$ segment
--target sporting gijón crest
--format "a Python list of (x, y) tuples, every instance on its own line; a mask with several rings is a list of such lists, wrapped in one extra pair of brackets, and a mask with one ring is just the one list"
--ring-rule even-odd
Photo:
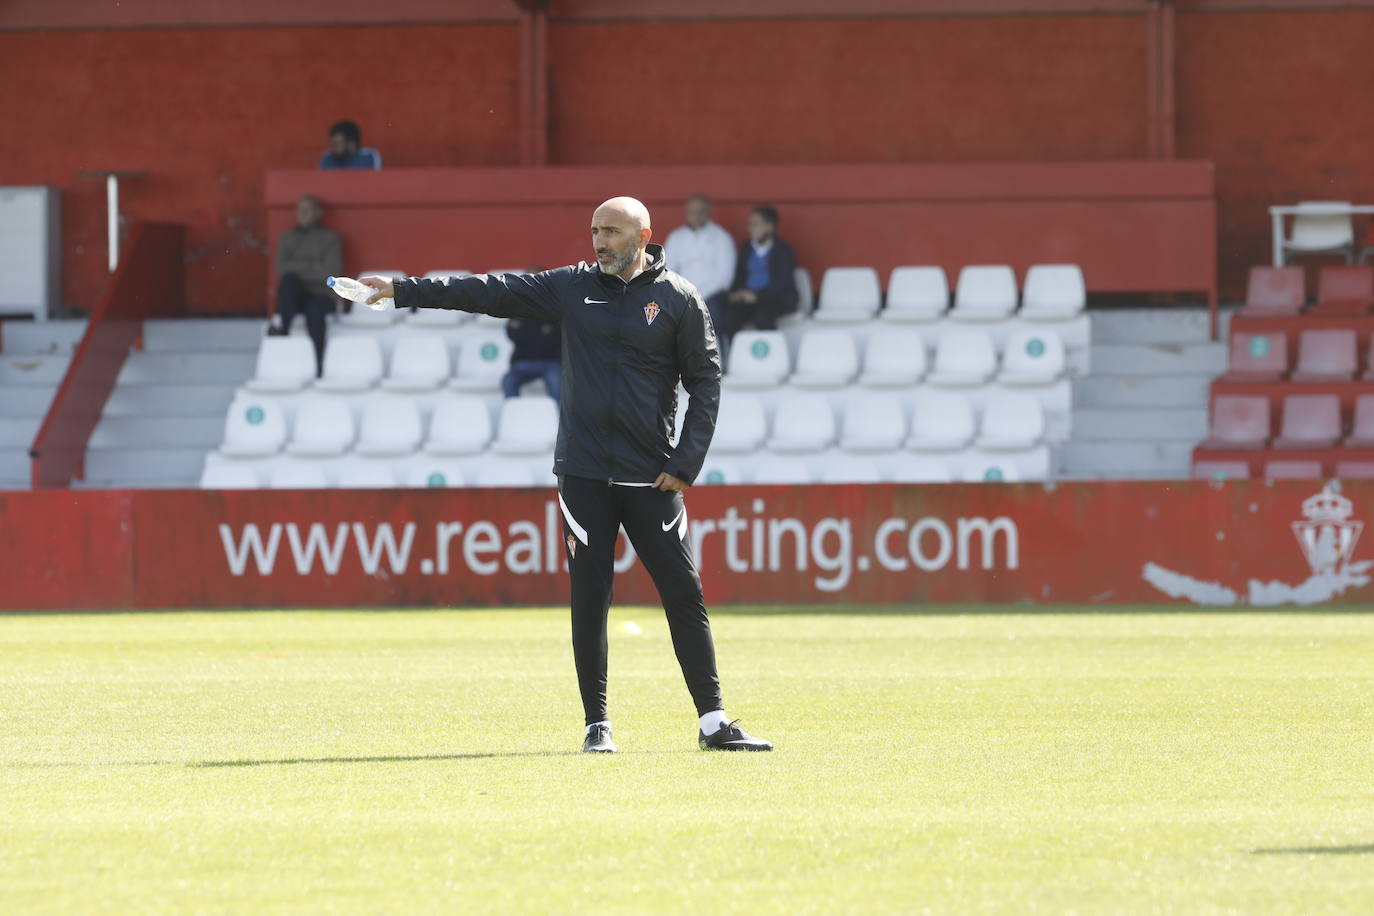
[(657, 303), (652, 301), (643, 308), (646, 319), (646, 323), (651, 325), (659, 313), (660, 309)]

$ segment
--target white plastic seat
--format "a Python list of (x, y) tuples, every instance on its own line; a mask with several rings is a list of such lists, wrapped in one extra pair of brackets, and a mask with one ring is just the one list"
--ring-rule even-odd
[(871, 267), (833, 267), (826, 270), (823, 276), (816, 310), (812, 318), (818, 322), (860, 322), (870, 320), (877, 313), (881, 303), (881, 286), (877, 271)]
[(536, 485), (534, 475), (529, 467), (516, 463), (495, 460), (482, 463), (477, 469), (472, 482), (475, 487), (528, 487)]
[(385, 463), (345, 459), (338, 467), (335, 476), (335, 486), (339, 488), (360, 489), (388, 489), (396, 487), (396, 478), (392, 467)]
[(384, 390), (398, 392), (422, 392), (435, 390), (448, 379), (451, 373), (451, 359), (447, 344), (443, 338), (436, 334), (422, 335), (407, 335), (398, 339), (392, 351), (389, 376), (381, 382)]
[(557, 437), (559, 414), (558, 406), (548, 397), (518, 397), (505, 399), (502, 403), (497, 428), (497, 435), (490, 447), (491, 452), (506, 455), (527, 455), (551, 453)]
[(895, 451), (901, 447), (907, 435), (906, 413), (902, 403), (897, 397), (888, 395), (872, 395), (853, 399), (846, 404), (843, 413), (840, 446), (845, 452), (866, 453), (879, 453)]
[(997, 392), (990, 397), (982, 413), (981, 432), (976, 441), (977, 448), (998, 451), (1031, 449), (1043, 440), (1045, 431), (1045, 416), (1039, 400), (1032, 395), (1021, 392)]
[(788, 381), (791, 386), (807, 389), (835, 389), (844, 387), (853, 381), (858, 372), (859, 364), (857, 348), (853, 336), (846, 330), (813, 330), (805, 333), (801, 339), (795, 371)]
[(777, 405), (774, 416), (773, 433), (768, 444), (770, 450), (781, 453), (816, 453), (824, 450), (834, 443), (836, 436), (834, 415), (829, 403), (823, 396), (797, 394), (786, 397)]
[(339, 393), (364, 391), (376, 385), (383, 375), (383, 360), (380, 344), (374, 336), (361, 334), (340, 336), (330, 340), (326, 348), (322, 376), (315, 382), (315, 388), (320, 391)]
[(258, 489), (261, 485), (256, 469), (250, 466), (228, 463), (207, 463), (202, 473), (199, 484), (201, 489)]
[(316, 359), (312, 343), (307, 337), (266, 337), (259, 347), (254, 376), (244, 385), (248, 391), (256, 393), (286, 393), (299, 391), (316, 378)]
[(430, 458), (426, 458), (410, 463), (405, 480), (405, 486), (411, 488), (448, 488), (463, 487), (465, 483), (465, 476), (460, 465), (456, 461)]
[(1048, 329), (1030, 329), (1012, 332), (1003, 351), (1002, 367), (996, 378), (999, 383), (1009, 386), (1038, 386), (1054, 384), (1066, 375), (1066, 355), (1062, 341), (1056, 332)]
[(485, 449), (492, 437), (492, 425), (490, 413), (483, 400), (475, 396), (443, 393), (435, 401), (428, 439), (423, 450), (431, 456), (449, 456), (475, 454)]
[(878, 317), (886, 322), (929, 322), (938, 320), (949, 308), (949, 292), (946, 274), (940, 266), (904, 266), (893, 269), (889, 279), (886, 305)]
[(819, 482), (840, 484), (861, 483), (880, 483), (883, 478), (877, 465), (870, 460), (854, 458), (849, 456), (838, 456), (825, 462), (819, 476)]
[(760, 448), (767, 437), (767, 421), (762, 402), (758, 398), (744, 394), (733, 394), (722, 399), (719, 407), (714, 435), (711, 442), (710, 453), (741, 454), (753, 453)]
[(367, 402), (363, 412), (355, 452), (360, 455), (374, 457), (398, 456), (411, 454), (419, 448), (423, 435), (420, 411), (412, 398), (400, 396), (378, 396)]
[(927, 356), (924, 341), (917, 332), (901, 328), (884, 329), (868, 337), (863, 356), (863, 371), (858, 380), (859, 385), (869, 388), (902, 388), (914, 386), (925, 376), (927, 369)]
[(933, 370), (928, 375), (927, 382), (931, 385), (943, 387), (975, 387), (985, 385), (992, 377), (998, 364), (992, 336), (980, 329), (955, 328), (946, 331), (941, 337), (937, 346)]
[(1291, 233), (1282, 246), (1284, 254), (1301, 254), (1334, 253), (1344, 254), (1349, 264), (1353, 251), (1354, 243), (1353, 218), (1349, 211), (1350, 202), (1318, 201), (1308, 201), (1297, 204), (1298, 211), (1293, 218)]
[(806, 268), (797, 267), (794, 272), (794, 277), (799, 299), (796, 315), (804, 317), (809, 316), (815, 309), (815, 298), (810, 273)]
[(809, 467), (803, 461), (787, 458), (771, 458), (767, 461), (755, 462), (751, 481), (756, 484), (809, 484), (815, 479)]
[(943, 460), (927, 457), (907, 457), (894, 466), (890, 480), (895, 483), (946, 483), (952, 480), (949, 467)]
[(328, 480), (323, 470), (316, 465), (296, 462), (290, 462), (276, 467), (270, 472), (269, 487), (273, 489), (320, 489), (328, 487)]
[(1017, 292), (1015, 275), (1011, 267), (1006, 265), (975, 265), (965, 267), (960, 271), (951, 318), (965, 321), (1000, 321), (1010, 316), (1017, 306)]
[(962, 450), (970, 444), (976, 431), (976, 424), (972, 406), (967, 398), (958, 393), (929, 390), (923, 390), (917, 394), (912, 413), (911, 434), (904, 444), (907, 449), (920, 452), (942, 452)]
[(1016, 482), (1021, 480), (1022, 476), (1016, 463), (1010, 460), (991, 459), (985, 456), (978, 456), (962, 463), (960, 469), (959, 480), (969, 483), (987, 483)]
[(348, 450), (355, 438), (355, 425), (351, 410), (346, 400), (314, 395), (304, 398), (296, 411), (292, 432), (292, 437), (287, 449), (288, 455), (326, 457), (339, 455)]
[(462, 391), (499, 391), (501, 377), (508, 371), (513, 345), (502, 330), (474, 326), (464, 331), (459, 347), (457, 372), (450, 384), (452, 388)]
[(278, 454), (285, 444), (287, 437), (286, 415), (280, 404), (273, 400), (249, 397), (239, 397), (231, 404), (226, 416), (224, 437), (219, 450), (220, 454), (231, 457), (262, 457)]
[(1072, 318), (1083, 312), (1086, 306), (1086, 291), (1084, 277), (1080, 266), (1071, 264), (1055, 265), (1033, 265), (1027, 273), (1022, 295), (1022, 306), (1018, 314), (1022, 319), (1059, 321)]
[(791, 370), (791, 361), (785, 337), (781, 331), (741, 331), (733, 338), (729, 351), (729, 370), (723, 381), (724, 387), (740, 389), (765, 389), (780, 386)]

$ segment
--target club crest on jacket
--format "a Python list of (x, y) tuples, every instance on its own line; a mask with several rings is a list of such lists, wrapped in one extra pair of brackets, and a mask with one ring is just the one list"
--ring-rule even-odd
[(573, 534), (567, 534), (566, 541), (570, 558), (575, 558), (577, 540)]
[(656, 302), (651, 302), (643, 308), (647, 324), (651, 325), (659, 313), (660, 309)]

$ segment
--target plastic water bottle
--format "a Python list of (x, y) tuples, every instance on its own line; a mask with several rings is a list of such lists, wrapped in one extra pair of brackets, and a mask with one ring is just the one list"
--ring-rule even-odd
[[(377, 291), (355, 279), (345, 277), (328, 277), (325, 284), (342, 298), (362, 303)], [(394, 298), (384, 298), (367, 306), (372, 309), (379, 311), (395, 308)]]

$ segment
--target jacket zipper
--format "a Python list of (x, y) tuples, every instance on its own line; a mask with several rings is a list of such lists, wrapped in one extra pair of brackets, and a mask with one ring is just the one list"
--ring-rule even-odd
[(608, 468), (609, 472), (607, 483), (608, 488), (614, 486), (616, 452), (614, 446), (616, 414), (616, 403), (618, 398), (620, 355), (620, 347), (622, 339), (623, 304), (628, 290), (628, 284), (623, 281), (620, 298), (615, 304), (614, 322), (615, 332), (612, 341), (614, 353), (609, 416), (610, 420), (610, 427), (608, 431), (609, 453)]

